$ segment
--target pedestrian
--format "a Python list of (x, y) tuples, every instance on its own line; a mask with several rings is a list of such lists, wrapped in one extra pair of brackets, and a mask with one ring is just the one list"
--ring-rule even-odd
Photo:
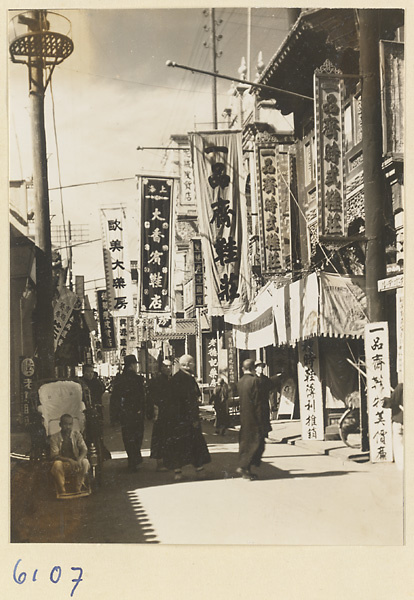
[(227, 429), (229, 425), (228, 403), (229, 393), (229, 386), (222, 376), (215, 387), (212, 395), (213, 405), (216, 413), (215, 428), (215, 435), (225, 435)]
[(139, 464), (142, 463), (141, 448), (144, 431), (145, 399), (145, 393), (144, 380), (142, 376), (138, 374), (138, 361), (134, 355), (127, 355), (124, 359), (124, 368), (122, 373), (114, 382), (112, 396), (115, 418), (121, 423), (123, 443), (128, 457), (128, 470), (135, 472)]
[(383, 407), (386, 408), (391, 408), (392, 412), (392, 429), (393, 451), (394, 460), (396, 465), (399, 470), (403, 470), (404, 460), (404, 450), (403, 437), (404, 427), (403, 423), (404, 419), (403, 398), (403, 383), (399, 382), (389, 398), (384, 398)]
[(254, 359), (247, 359), (242, 363), (243, 375), (237, 385), (238, 394), (240, 399), (240, 421), (241, 425), (239, 433), (239, 458), (237, 472), (241, 474), (244, 479), (252, 480), (257, 479), (257, 475), (251, 472), (251, 467), (255, 466), (259, 467), (261, 463), (261, 459), (265, 446), (265, 436), (264, 423), (262, 413), (262, 407), (260, 401), (260, 392), (259, 381), (254, 371), (255, 367)]
[(163, 460), (166, 437), (167, 419), (166, 412), (169, 404), (171, 393), (171, 377), (173, 364), (170, 360), (166, 359), (162, 361), (159, 374), (149, 382), (148, 401), (148, 411), (147, 416), (153, 420), (153, 426), (151, 442), (151, 452), (150, 457), (157, 460), (156, 471), (165, 471), (169, 470), (163, 464)]
[(272, 430), (271, 419), (271, 410), (275, 407), (272, 401), (276, 392), (276, 388), (280, 382), (280, 378), (281, 374), (279, 373), (269, 379), (264, 373), (264, 369), (267, 365), (262, 361), (256, 361), (255, 366), (255, 371), (256, 375), (259, 380), (259, 395), (262, 413), (263, 430), (265, 431), (265, 441), (272, 443), (275, 441), (268, 437)]
[(105, 386), (103, 382), (99, 377), (98, 373), (94, 371), (93, 364), (85, 363), (82, 367), (83, 376), (80, 379), (82, 385), (88, 390), (91, 402), (91, 406), (96, 410), (98, 421), (96, 424), (96, 419), (91, 420), (88, 430), (92, 429), (92, 438), (99, 440), (100, 448), (103, 460), (107, 460), (111, 459), (111, 454), (104, 444), (103, 435), (103, 424), (104, 422), (102, 396), (105, 391)]
[(182, 480), (182, 468), (189, 464), (194, 466), (199, 478), (204, 477), (203, 465), (212, 462), (202, 433), (199, 412), (199, 400), (201, 396), (200, 390), (194, 376), (195, 363), (192, 356), (185, 354), (179, 358), (179, 371), (171, 379), (171, 395), (166, 413), (167, 423), (163, 462), (165, 467), (175, 470), (174, 480), (178, 481)]

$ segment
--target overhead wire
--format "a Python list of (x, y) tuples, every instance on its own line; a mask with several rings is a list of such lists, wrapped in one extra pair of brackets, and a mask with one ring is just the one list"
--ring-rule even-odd
[[(59, 183), (60, 197), (60, 201), (62, 216), (63, 228), (65, 243), (67, 247), (67, 245), (67, 240), (66, 225), (64, 208), (62, 188), (60, 163), (59, 148), (57, 134), (56, 122), (55, 107), (54, 96), (53, 92), (52, 77), (50, 80), (50, 92), (52, 104), (52, 118), (55, 142), (57, 165), (57, 170)], [(66, 256), (69, 265), (70, 259), (70, 254), (67, 248)]]

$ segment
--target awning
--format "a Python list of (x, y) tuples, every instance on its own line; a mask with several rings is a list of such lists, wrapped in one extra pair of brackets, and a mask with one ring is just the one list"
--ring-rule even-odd
[(233, 326), (234, 343), (237, 348), (250, 350), (262, 348), (271, 345), (278, 346), (287, 344), (294, 346), (298, 341), (317, 336), (362, 338), (364, 334), (364, 325), (368, 322), (363, 278), (323, 273), (311, 274), (277, 289), (275, 281), (266, 285), (255, 300), (255, 309), (249, 313), (226, 315), (224, 320)]

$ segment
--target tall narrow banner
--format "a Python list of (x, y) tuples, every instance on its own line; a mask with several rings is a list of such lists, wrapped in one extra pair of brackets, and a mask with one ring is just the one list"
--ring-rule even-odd
[(114, 328), (113, 318), (110, 312), (107, 297), (107, 290), (97, 290), (97, 301), (99, 318), (102, 346), (102, 350), (107, 351), (116, 349), (116, 344)]
[(346, 236), (345, 225), (345, 198), (344, 171), (345, 159), (343, 106), (344, 86), (341, 72), (327, 59), (324, 64), (314, 72), (315, 122), (315, 127), (317, 158), (317, 188), (319, 215), (319, 236), (334, 237), (342, 237)]
[(384, 398), (389, 397), (391, 392), (390, 379), (388, 322), (369, 323), (365, 327), (365, 347), (367, 387), (368, 421), (370, 453), (371, 462), (393, 462), (392, 437), (392, 430), (391, 409), (383, 408)]
[(134, 314), (132, 295), (132, 287), (131, 272), (128, 251), (128, 242), (126, 224), (126, 216), (125, 209), (121, 207), (100, 208), (105, 273), (107, 292), (107, 301), (113, 317), (126, 317)]
[(115, 326), (117, 338), (118, 353), (118, 357), (122, 362), (124, 358), (128, 353), (127, 351), (128, 343), (128, 324), (127, 317), (118, 317), (116, 320)]
[(73, 309), (80, 310), (82, 306), (81, 301), (75, 293), (65, 288), (62, 288), (59, 293), (59, 297), (54, 302), (53, 308), (54, 318), (54, 346), (55, 350), (63, 344), (64, 340), (74, 321)]
[(203, 307), (205, 303), (204, 294), (204, 271), (203, 267), (202, 246), (201, 240), (197, 239), (192, 240), (193, 246), (194, 279), (195, 307)]
[(317, 338), (309, 338), (311, 339), (299, 342), (298, 347), (299, 360), (298, 365), (298, 379), (300, 410), (302, 431), (302, 439), (311, 440), (324, 440), (323, 400), (321, 380), (320, 379), (319, 356), (318, 342)]
[(30, 357), (22, 357), (20, 359), (20, 367), (19, 371), (20, 379), (20, 407), (24, 426), (27, 427), (30, 423), (30, 418), (29, 414), (30, 408), (30, 395), (33, 389), (33, 385), (36, 378), (36, 364), (34, 358)]
[(290, 240), (290, 203), (289, 180), (289, 158), (287, 153), (280, 153), (277, 140), (270, 144), (266, 142), (261, 142), (259, 135), (256, 140), (256, 172), (258, 196), (261, 269), (264, 274), (271, 274), (285, 271), (290, 268), (291, 261)]
[(206, 301), (210, 316), (221, 316), (228, 312), (243, 310), (247, 304), (249, 292), (248, 246), (247, 233), (247, 215), (243, 181), (240, 170), (242, 165), (241, 132), (221, 132), (199, 132), (191, 134), (193, 154), (195, 188), (205, 266), (207, 294)]
[(150, 314), (171, 313), (171, 259), (172, 229), (171, 225), (172, 213), (173, 180), (165, 178), (141, 178), (141, 219), (142, 223), (141, 242), (141, 292), (140, 309), (142, 313)]

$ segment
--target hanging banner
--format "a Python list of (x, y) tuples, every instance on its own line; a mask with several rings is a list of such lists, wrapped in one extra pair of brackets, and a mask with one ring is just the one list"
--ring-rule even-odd
[(204, 274), (202, 253), (202, 249), (201, 240), (197, 239), (192, 240), (193, 246), (194, 277), (195, 307), (203, 307), (205, 303), (204, 294)]
[(107, 290), (97, 290), (97, 303), (102, 344), (102, 350), (107, 351), (116, 349), (113, 316), (110, 314), (107, 297)]
[(363, 278), (351, 277), (340, 275), (321, 272), (319, 276), (321, 284), (320, 289), (320, 334), (334, 337), (346, 335), (356, 337), (362, 337), (364, 333), (364, 327), (368, 321), (367, 314), (367, 301), (364, 286), (364, 282)]
[(384, 398), (391, 396), (390, 378), (388, 322), (378, 322), (365, 325), (365, 349), (367, 384), (368, 424), (369, 434), (370, 456), (371, 462), (393, 462), (391, 409), (383, 408)]
[(171, 313), (171, 275), (171, 259), (172, 229), (171, 225), (172, 211), (173, 180), (165, 178), (145, 178), (140, 178), (141, 218), (142, 225), (141, 236), (141, 301), (140, 310), (144, 313), (150, 314)]
[(112, 208), (100, 208), (102, 233), (105, 275), (107, 291), (107, 301), (113, 317), (128, 316), (134, 314), (132, 295), (132, 289), (131, 272), (128, 251), (128, 244), (126, 224), (126, 216), (125, 209), (121, 207)]
[(228, 312), (240, 312), (247, 304), (250, 288), (249, 283), (250, 272), (248, 265), (247, 215), (243, 181), (240, 171), (242, 165), (241, 132), (198, 132), (191, 134), (193, 153), (195, 187), (205, 267), (207, 296), (206, 301), (210, 316), (221, 316)]
[(122, 362), (123, 359), (128, 353), (127, 349), (128, 345), (128, 322), (126, 317), (119, 317), (115, 320), (117, 339), (117, 344), (119, 351), (118, 356)]
[(55, 350), (62, 345), (64, 340), (74, 321), (73, 309), (80, 310), (82, 306), (81, 301), (75, 293), (66, 288), (62, 288), (59, 292), (59, 297), (54, 302), (53, 310), (54, 314), (54, 348)]
[(319, 351), (317, 338), (313, 338), (300, 342), (298, 345), (299, 360), (298, 365), (298, 382), (300, 409), (302, 432), (302, 439), (307, 440), (324, 440), (324, 434), (323, 401), (319, 362)]
[(268, 274), (278, 273), (284, 269), (283, 245), (282, 240), (281, 215), (281, 206), (277, 176), (277, 167), (276, 149), (275, 144), (271, 147), (256, 146), (257, 181), (259, 216), (259, 222), (261, 266), (263, 274), (270, 273)]
[(317, 188), (319, 215), (319, 236), (333, 237), (337, 238), (346, 236), (345, 225), (345, 210), (344, 205), (345, 197), (344, 174), (345, 157), (343, 104), (344, 88), (342, 72), (333, 65), (330, 61), (326, 60), (324, 64), (314, 72), (314, 91), (315, 127), (317, 158)]
[(181, 149), (178, 153), (178, 160), (180, 184), (180, 205), (188, 207), (195, 208), (194, 185), (193, 167), (191, 157), (191, 152), (190, 148), (181, 147)]

